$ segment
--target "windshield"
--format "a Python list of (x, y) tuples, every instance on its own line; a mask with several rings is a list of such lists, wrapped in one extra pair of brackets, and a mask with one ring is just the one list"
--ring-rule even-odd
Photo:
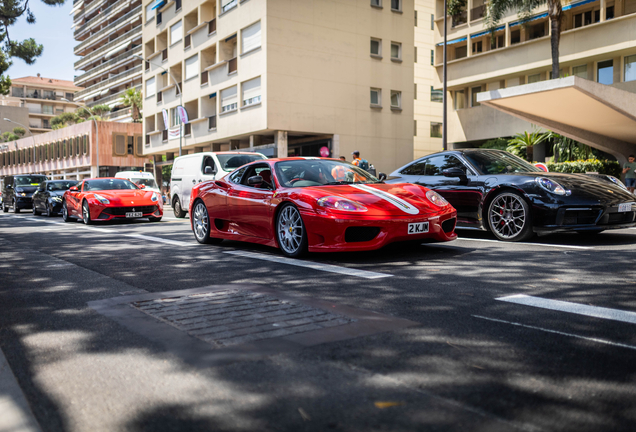
[(47, 190), (50, 191), (63, 191), (67, 190), (72, 186), (76, 185), (79, 182), (74, 180), (70, 180), (68, 181), (64, 181), (48, 182), (47, 185)]
[(47, 177), (43, 176), (18, 176), (20, 177), (15, 177), (15, 185), (18, 186), (37, 186), (41, 184), (43, 182), (47, 180)]
[(129, 181), (124, 179), (101, 179), (95, 180), (84, 181), (84, 191), (116, 190), (137, 190), (139, 189), (136, 185)]
[(254, 161), (261, 160), (265, 159), (265, 157), (259, 154), (217, 154), (217, 157), (220, 163), (222, 170), (229, 172), (244, 165)]
[(283, 187), (304, 187), (325, 185), (348, 184), (375, 183), (379, 182), (379, 180), (364, 170), (346, 162), (331, 160), (294, 160), (279, 162), (275, 163), (275, 168), (278, 180)]
[(138, 185), (143, 185), (149, 188), (158, 188), (156, 183), (154, 179), (150, 178), (131, 178), (130, 180), (134, 183)]
[(479, 170), (481, 174), (498, 174), (528, 172), (543, 172), (540, 169), (530, 164), (518, 157), (507, 152), (492, 150), (481, 150), (483, 151), (465, 152), (464, 157), (470, 161), (474, 167)]

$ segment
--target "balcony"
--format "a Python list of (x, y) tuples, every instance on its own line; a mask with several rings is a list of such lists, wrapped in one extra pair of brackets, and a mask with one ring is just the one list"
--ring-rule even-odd
[(79, 27), (74, 31), (74, 38), (76, 39), (86, 30), (90, 28), (94, 25), (102, 21), (107, 19), (119, 10), (129, 6), (131, 2), (128, 0), (121, 0), (105, 9), (99, 14), (98, 14)]
[(132, 43), (133, 40), (138, 38), (141, 39), (142, 33), (142, 26), (140, 25), (110, 42), (104, 45), (98, 49), (85, 56), (81, 59), (74, 63), (75, 69), (80, 69), (85, 66), (86, 66), (107, 53), (114, 48), (128, 41)]
[(455, 27), (467, 23), (467, 12), (468, 11), (464, 10), (461, 13), (456, 16), (452, 16), (452, 27)]
[(76, 85), (81, 86), (86, 82), (96, 77), (101, 73), (109, 72), (115, 64), (116, 65), (130, 58), (134, 55), (141, 55), (142, 53), (141, 46), (134, 48), (130, 51), (125, 52), (122, 54), (106, 62), (101, 64), (94, 68), (90, 69), (85, 73), (77, 77), (76, 77), (74, 81)]
[[(104, 104), (111, 103), (119, 99), (121, 99), (122, 95), (129, 89), (125, 89), (113, 95), (112, 95), (104, 97), (93, 103), (87, 103), (88, 106), (93, 106), (99, 104)], [(141, 91), (142, 85), (140, 84), (132, 88)]]
[(137, 74), (141, 75), (142, 70), (142, 66), (138, 65), (131, 69), (117, 75), (113, 77), (99, 82), (74, 94), (78, 98), (91, 93), (100, 89), (101, 88), (106, 88), (119, 81)]
[(75, 55), (79, 55), (78, 53), (90, 45), (98, 43), (101, 38), (106, 37), (113, 33), (116, 28), (120, 25), (128, 20), (133, 21), (137, 21), (141, 13), (141, 6), (139, 6), (113, 22), (89, 37), (81, 43), (74, 48)]

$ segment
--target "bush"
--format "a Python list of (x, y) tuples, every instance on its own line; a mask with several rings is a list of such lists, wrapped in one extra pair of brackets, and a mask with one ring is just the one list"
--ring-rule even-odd
[(481, 144), (480, 148), (487, 149), (493, 149), (506, 150), (509, 144), (508, 139), (502, 138), (497, 138), (486, 141), (482, 146)]
[(622, 172), (621, 167), (618, 161), (591, 159), (586, 160), (580, 160), (568, 162), (552, 163), (547, 164), (549, 172), (577, 173), (594, 172), (611, 175), (620, 178)]

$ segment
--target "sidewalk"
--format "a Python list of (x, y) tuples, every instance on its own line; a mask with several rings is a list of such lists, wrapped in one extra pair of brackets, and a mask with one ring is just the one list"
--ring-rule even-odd
[(29, 406), (11, 370), (1, 349), (0, 350), (0, 432), (40, 432), (40, 428), (33, 416)]

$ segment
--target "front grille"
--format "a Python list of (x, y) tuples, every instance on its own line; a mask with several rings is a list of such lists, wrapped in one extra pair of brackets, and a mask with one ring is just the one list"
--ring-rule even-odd
[(442, 228), (445, 233), (449, 233), (453, 231), (456, 222), (456, 218), (452, 218), (446, 220), (441, 224)]
[(612, 213), (608, 215), (608, 219), (607, 223), (609, 224), (613, 224), (628, 223), (634, 221), (634, 218), (635, 212), (623, 212), (621, 213)]
[(562, 225), (578, 225), (595, 224), (597, 219), (599, 215), (599, 210), (571, 210), (565, 209)]
[(373, 240), (380, 232), (380, 227), (348, 227), (345, 232), (345, 242), (351, 243), (352, 242), (364, 242)]
[(105, 208), (102, 213), (105, 213), (114, 216), (123, 216), (129, 212), (141, 212), (144, 214), (153, 213), (157, 210), (157, 206), (136, 206), (134, 207), (119, 207)]

